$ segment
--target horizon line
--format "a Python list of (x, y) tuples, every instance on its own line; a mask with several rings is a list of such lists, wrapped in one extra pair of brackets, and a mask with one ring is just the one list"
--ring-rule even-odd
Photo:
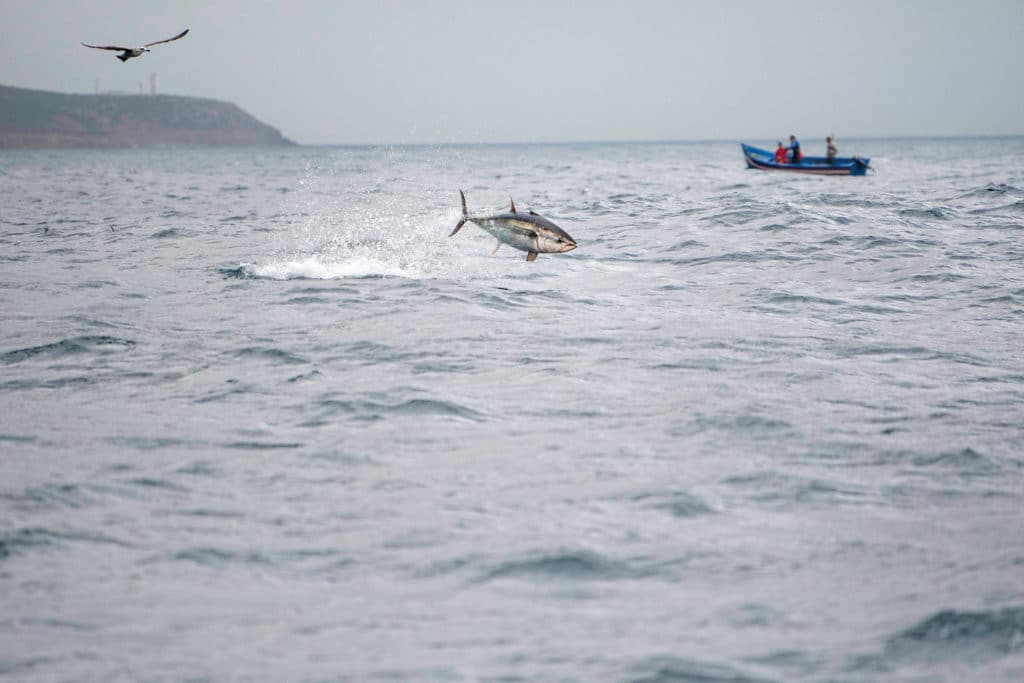
[[(657, 138), (530, 141), (526, 140), (513, 141), (399, 142), (366, 142), (310, 143), (294, 142), (297, 147), (334, 147), (338, 148), (365, 147), (461, 147), (484, 146), (555, 146), (578, 145), (672, 145), (721, 143), (722, 144), (738, 144), (746, 140), (759, 140), (762, 136), (749, 136), (742, 138)], [(858, 135), (844, 136), (838, 140), (877, 141), (910, 140), (917, 141), (937, 140), (992, 140), (1018, 138), (1024, 138), (1024, 133), (999, 133), (995, 134), (931, 134), (909, 135)], [(765, 136), (765, 140), (774, 139)]]

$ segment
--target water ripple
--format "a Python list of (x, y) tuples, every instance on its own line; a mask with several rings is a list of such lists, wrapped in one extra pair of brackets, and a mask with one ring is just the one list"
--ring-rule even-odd
[(69, 355), (92, 352), (105, 353), (113, 352), (122, 349), (130, 349), (136, 347), (136, 342), (132, 340), (101, 335), (99, 336), (78, 336), (43, 345), (17, 349), (0, 354), (0, 360), (7, 363), (16, 363), (40, 356), (59, 358)]

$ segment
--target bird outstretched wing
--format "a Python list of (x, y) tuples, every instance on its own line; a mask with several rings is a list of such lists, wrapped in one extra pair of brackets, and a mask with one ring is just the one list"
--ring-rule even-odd
[(117, 46), (99, 46), (82, 43), (82, 45), (90, 48), (107, 50), (122, 51), (130, 51), (132, 48), (121, 47)]
[(188, 27), (186, 29), (177, 35), (173, 37), (166, 39), (148, 43), (143, 47), (148, 47), (159, 44), (171, 42), (179, 39), (185, 36), (189, 31)]

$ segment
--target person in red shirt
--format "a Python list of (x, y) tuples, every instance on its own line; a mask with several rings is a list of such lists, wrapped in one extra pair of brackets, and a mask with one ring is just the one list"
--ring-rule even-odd
[(787, 151), (782, 142), (778, 141), (778, 146), (775, 152), (775, 161), (779, 163), (786, 163), (787, 157)]

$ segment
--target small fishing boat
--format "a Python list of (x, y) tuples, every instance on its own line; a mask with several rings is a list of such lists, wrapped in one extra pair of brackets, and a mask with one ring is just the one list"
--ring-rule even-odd
[(799, 163), (780, 163), (774, 160), (774, 152), (762, 149), (741, 143), (743, 152), (748, 168), (763, 170), (773, 170), (793, 172), (816, 175), (865, 175), (869, 167), (870, 158), (862, 157), (837, 157), (830, 163), (826, 157), (803, 156)]

